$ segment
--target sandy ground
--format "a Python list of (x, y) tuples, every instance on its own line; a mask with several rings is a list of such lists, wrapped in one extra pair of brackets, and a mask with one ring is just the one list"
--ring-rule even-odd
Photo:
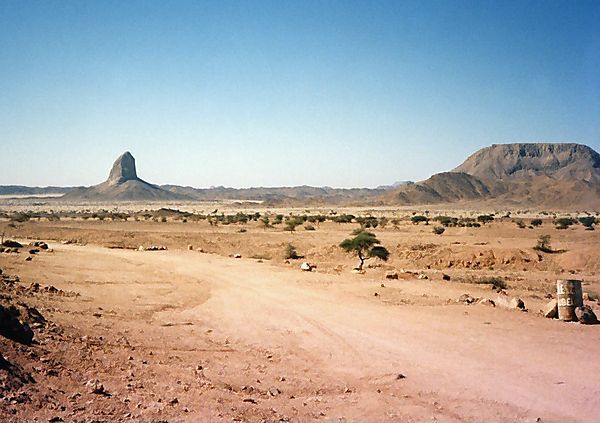
[[(32, 400), (23, 402), (6, 397), (0, 408), (0, 418), (8, 420), (61, 418), (65, 420), (231, 420), (418, 421), (595, 421), (600, 415), (600, 361), (594, 358), (600, 346), (600, 327), (546, 320), (535, 313), (546, 301), (536, 290), (526, 300), (529, 313), (481, 305), (467, 305), (454, 301), (463, 293), (494, 298), (486, 286), (416, 279), (416, 274), (396, 280), (383, 280), (381, 268), (369, 270), (366, 275), (350, 274), (347, 268), (339, 274), (326, 267), (310, 273), (298, 271), (298, 262), (291, 265), (175, 249), (158, 252), (111, 249), (91, 244), (81, 246), (50, 243), (54, 251), (37, 254), (31, 262), (24, 262), (24, 255), (0, 254), (0, 267), (6, 273), (20, 275), (23, 287), (34, 281), (81, 294), (75, 297), (34, 294), (27, 297), (59, 331), (41, 330), (35, 333), (38, 343), (30, 347), (15, 346), (3, 338), (1, 346), (4, 358), (31, 373), (37, 383), (24, 385), (19, 392), (27, 392)], [(84, 385), (87, 380), (96, 378), (106, 387), (107, 395), (92, 394)]]

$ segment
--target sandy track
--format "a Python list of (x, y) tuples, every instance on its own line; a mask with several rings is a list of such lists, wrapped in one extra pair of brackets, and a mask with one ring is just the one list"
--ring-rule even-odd
[[(97, 247), (56, 246), (56, 255), (43, 260), (51, 264), (46, 270), (57, 286), (74, 287), (99, 304), (113, 306), (124, 319), (138, 319), (175, 326), (186, 335), (182, 345), (192, 349), (203, 333), (186, 329), (186, 325), (201, 324), (214, 329), (234, 348), (241, 346), (250, 350), (268, 350), (285, 359), (287, 373), (305, 380), (297, 386), (299, 391), (314, 382), (324, 385), (347, 386), (352, 395), (329, 403), (328, 415), (356, 419), (382, 420), (404, 418), (423, 420), (435, 416), (448, 420), (557, 420), (594, 421), (600, 416), (600, 386), (595, 375), (600, 374), (600, 361), (593, 358), (600, 345), (599, 328), (547, 321), (534, 315), (479, 306), (447, 305), (428, 306), (414, 305), (392, 306), (356, 293), (356, 285), (375, 284), (366, 277), (360, 278), (300, 272), (244, 259), (238, 260), (186, 251), (138, 252)], [(441, 286), (435, 294), (449, 299), (454, 293)], [(71, 274), (65, 270), (71, 265), (78, 270)], [(132, 303), (142, 306), (145, 311), (130, 307)], [(118, 269), (127, 269), (127, 273), (118, 275)], [(106, 274), (104, 284), (98, 274)], [(407, 378), (397, 380), (400, 372)], [(150, 277), (152, 284), (143, 283)]]

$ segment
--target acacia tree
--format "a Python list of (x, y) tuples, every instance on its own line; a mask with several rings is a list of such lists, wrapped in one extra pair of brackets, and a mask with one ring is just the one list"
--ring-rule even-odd
[(352, 232), (353, 238), (348, 238), (342, 241), (339, 246), (347, 252), (355, 254), (359, 258), (360, 262), (358, 269), (362, 270), (363, 265), (366, 258), (375, 257), (387, 262), (389, 255), (389, 251), (384, 247), (380, 245), (380, 242), (373, 233), (360, 229), (358, 229)]

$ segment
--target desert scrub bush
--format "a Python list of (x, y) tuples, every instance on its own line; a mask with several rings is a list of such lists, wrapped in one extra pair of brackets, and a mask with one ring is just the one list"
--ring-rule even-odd
[(494, 286), (497, 289), (506, 289), (507, 285), (505, 281), (502, 277), (498, 277), (494, 276), (492, 277), (483, 277), (473, 280), (472, 283), (477, 284), (486, 284)]
[(595, 217), (591, 216), (584, 216), (586, 217), (581, 217), (578, 219), (581, 224), (587, 229), (585, 230), (594, 230), (593, 224), (594, 226), (597, 222), (597, 220)]
[(494, 220), (494, 216), (491, 214), (483, 214), (485, 215), (480, 215), (477, 217), (477, 221), (483, 224), (485, 224), (493, 221)]
[(576, 223), (576, 222), (573, 218), (569, 217), (562, 217), (564, 218), (559, 218), (554, 220), (554, 223), (556, 227), (556, 229), (566, 229), (570, 226)]
[(531, 226), (537, 227), (542, 225), (543, 223), (541, 219), (532, 219), (530, 223)]
[(349, 253), (355, 254), (359, 258), (360, 262), (358, 269), (361, 270), (364, 264), (365, 259), (371, 257), (378, 258), (384, 261), (387, 261), (389, 257), (389, 251), (384, 247), (380, 245), (380, 242), (373, 233), (360, 229), (359, 229), (352, 232), (353, 238), (348, 238), (342, 241), (339, 245), (342, 249)]
[(269, 217), (266, 215), (264, 216), (262, 216), (259, 220), (261, 226), (265, 229), (272, 227)]
[(333, 216), (331, 219), (333, 222), (341, 224), (342, 223), (351, 223), (355, 218), (355, 216), (354, 215), (346, 214), (342, 214), (344, 215), (337, 216)]
[(273, 220), (273, 225), (277, 225), (282, 223), (283, 221), (284, 216), (281, 214), (276, 214)]
[(445, 227), (454, 226), (458, 223), (458, 219), (456, 218), (443, 215), (439, 216), (437, 216), (432, 219), (433, 220), (440, 223), (441, 225)]
[(416, 216), (412, 216), (410, 220), (411, 220), (412, 223), (417, 225), (421, 222), (425, 222), (427, 224), (429, 220), (426, 216), (420, 215), (414, 215)]
[(440, 235), (444, 233), (445, 232), (445, 228), (442, 226), (435, 226), (432, 230), (433, 233), (437, 235)]
[(356, 217), (355, 220), (358, 224), (359, 223), (362, 228), (376, 228), (379, 224), (378, 219), (375, 217), (370, 216), (366, 217)]
[(553, 253), (554, 251), (551, 246), (550, 244), (551, 236), (546, 234), (547, 235), (541, 235), (538, 237), (537, 244), (532, 248), (535, 250), (547, 253)]
[(30, 214), (22, 212), (18, 212), (18, 213), (13, 214), (10, 219), (11, 222), (15, 222), (22, 223), (29, 221), (31, 217)]
[(284, 253), (284, 258), (287, 259), (293, 259), (291, 260), (300, 259), (304, 257), (298, 254), (296, 249), (292, 244), (288, 243), (285, 248)]
[(290, 217), (286, 220), (284, 230), (287, 231), (294, 232), (297, 226), (301, 225), (303, 222), (302, 220), (297, 218), (298, 217)]
[(525, 223), (523, 220), (515, 220), (514, 223), (521, 229), (522, 229), (526, 228), (526, 224)]

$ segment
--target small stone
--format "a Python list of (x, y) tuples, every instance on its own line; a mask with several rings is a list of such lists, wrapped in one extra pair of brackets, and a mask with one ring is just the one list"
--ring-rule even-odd
[(407, 377), (404, 374), (400, 373), (399, 373), (396, 378), (396, 380), (406, 379), (405, 378)]
[(452, 280), (451, 279), (451, 277), (450, 276), (446, 274), (442, 274), (442, 279), (446, 281)]
[(419, 280), (424, 280), (429, 279), (427, 275), (423, 274), (419, 274), (418, 277)]
[(388, 271), (390, 272), (386, 272), (385, 277), (387, 279), (398, 279), (399, 277), (397, 272), (395, 271)]
[(95, 394), (105, 394), (106, 392), (104, 387), (100, 382), (98, 379), (91, 379), (86, 382), (85, 386), (88, 388), (88, 392)]
[(553, 319), (558, 317), (558, 304), (556, 299), (552, 299), (549, 303), (548, 302), (542, 311), (542, 314), (547, 318)]

